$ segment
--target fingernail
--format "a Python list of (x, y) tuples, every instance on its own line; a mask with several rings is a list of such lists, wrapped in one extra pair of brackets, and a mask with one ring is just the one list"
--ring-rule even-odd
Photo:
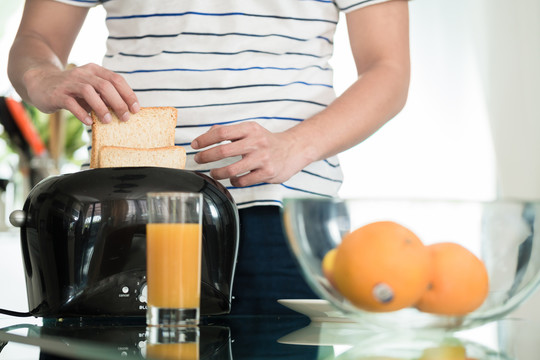
[(199, 153), (195, 154), (194, 159), (194, 161), (198, 163), (199, 159), (199, 154), (197, 154)]
[(125, 112), (122, 116), (122, 121), (128, 121), (130, 117), (130, 113), (129, 112)]
[(91, 117), (87, 116), (84, 120), (83, 123), (87, 125), (92, 125), (93, 121)]
[(193, 140), (191, 144), (191, 147), (195, 149), (199, 148), (198, 147), (198, 143), (197, 140)]
[(140, 107), (138, 103), (136, 102), (132, 104), (131, 108), (133, 113), (135, 113), (139, 111), (140, 109)]
[(106, 123), (110, 123), (112, 121), (112, 117), (110, 113), (107, 113), (103, 118), (103, 122)]

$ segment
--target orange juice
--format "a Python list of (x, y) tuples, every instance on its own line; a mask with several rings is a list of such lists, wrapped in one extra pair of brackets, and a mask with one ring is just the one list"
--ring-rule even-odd
[(154, 359), (169, 359), (174, 360), (178, 359), (185, 360), (199, 360), (199, 347), (197, 341), (193, 343), (177, 343), (155, 344), (147, 344), (146, 351), (147, 357)]
[(200, 301), (201, 263), (201, 246), (202, 228), (200, 224), (170, 223), (149, 223), (147, 227), (147, 270), (148, 306), (163, 308), (199, 308)]

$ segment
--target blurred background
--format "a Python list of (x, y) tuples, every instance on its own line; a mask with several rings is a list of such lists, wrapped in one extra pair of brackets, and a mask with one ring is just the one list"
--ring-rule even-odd
[[(409, 99), (404, 110), (368, 140), (340, 155), (346, 179), (340, 194), (345, 197), (409, 197), (488, 200), (499, 197), (527, 199), (540, 197), (540, 123), (539, 119), (540, 69), (540, 2), (533, 0), (508, 1), (496, 0), (415, 0), (410, 2), (412, 74)], [(10, 232), (6, 219), (10, 211), (21, 207), (28, 189), (27, 176), (19, 155), (10, 147), (5, 129), (0, 128), (0, 179), (3, 183), (0, 206), (0, 239)], [(81, 65), (91, 62), (100, 63), (105, 50), (106, 29), (103, 8), (92, 9), (73, 51), (70, 64)], [(8, 53), (22, 13), (23, 0), (11, 0), (0, 3), (0, 96), (17, 97), (10, 85), (6, 72)], [(71, 119), (72, 129), (61, 133), (63, 147), (52, 163), (47, 161), (45, 166), (53, 172), (63, 173), (76, 171), (87, 156), (85, 143), (87, 134), (76, 120)], [(335, 70), (335, 88), (338, 95), (355, 79), (356, 73), (348, 47), (345, 22), (341, 21), (336, 36), (336, 51), (332, 64)], [(50, 117), (29, 108), (28, 112), (45, 142), (51, 139)], [(10, 264), (9, 252), (1, 252)], [(18, 244), (14, 242), (13, 251), (19, 252)], [(68, 120), (71, 114), (62, 114)]]
[[(523, 0), (511, 3), (499, 0), (454, 1), (432, 0), (410, 1), (412, 74), (409, 99), (404, 110), (368, 140), (341, 155), (342, 165), (347, 177), (341, 193), (345, 197), (368, 196), (394, 196), (490, 199), (498, 196), (523, 198), (540, 196), (540, 143), (537, 139), (540, 134), (536, 98), (540, 92), (540, 70), (537, 64), (540, 57), (540, 4), (533, 0)], [(80, 66), (89, 62), (100, 63), (105, 50), (104, 41), (107, 35), (102, 7), (93, 8), (73, 51), (70, 63)], [(0, 95), (17, 97), (6, 76), (7, 55), (22, 13), (23, 0), (11, 0), (0, 5)], [(339, 95), (357, 76), (349, 50), (345, 24), (342, 20), (336, 35), (336, 51), (332, 64), (335, 70), (335, 89)], [(73, 131), (66, 140), (74, 145), (60, 155), (58, 172), (73, 172), (86, 159), (85, 134), (81, 131)], [(4, 140), (0, 140), (0, 179), (15, 176), (18, 161)], [(45, 138), (48, 118), (34, 113), (33, 118)]]

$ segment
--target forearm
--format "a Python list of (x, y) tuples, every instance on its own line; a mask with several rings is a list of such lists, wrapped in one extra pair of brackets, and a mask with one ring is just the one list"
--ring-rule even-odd
[(209, 148), (196, 153), (195, 162), (202, 164), (238, 156), (242, 159), (229, 165), (211, 170), (210, 175), (216, 179), (230, 179), (232, 186), (241, 187), (263, 182), (272, 183), (282, 183), (314, 161), (321, 160), (345, 150), (359, 143), (372, 134), (400, 111), (406, 101), (409, 77), (408, 62), (399, 63), (379, 62), (366, 70), (363, 74), (350, 88), (323, 111), (284, 132), (272, 133), (254, 122), (248, 122), (224, 126), (214, 126), (207, 132), (194, 139), (191, 145), (195, 150)]
[(13, 44), (9, 55), (8, 72), (9, 79), (17, 92), (25, 101), (31, 102), (28, 93), (28, 86), (32, 86), (32, 81), (39, 81), (40, 73), (44, 73), (54, 71), (59, 71), (63, 69), (65, 65), (65, 59), (63, 62), (44, 41), (37, 35), (28, 34), (17, 37)]
[(296, 147), (304, 153), (306, 163), (324, 159), (346, 150), (360, 143), (374, 133), (401, 110), (405, 104), (407, 98), (409, 83), (409, 65), (386, 62), (382, 62), (374, 65), (363, 73), (346, 91), (324, 110), (287, 131)]
[(93, 110), (102, 122), (109, 122), (111, 118), (110, 109), (124, 120), (129, 119), (129, 112), (136, 113), (139, 107), (136, 95), (122, 76), (93, 63), (66, 69), (66, 64), (73, 45), (88, 12), (88, 8), (70, 5), (48, 0), (27, 0), (20, 26), (10, 53), (8, 68), (9, 77), (14, 87), (21, 97), (43, 112), (50, 113), (63, 109), (67, 109), (86, 125), (92, 125), (92, 120), (88, 113)]

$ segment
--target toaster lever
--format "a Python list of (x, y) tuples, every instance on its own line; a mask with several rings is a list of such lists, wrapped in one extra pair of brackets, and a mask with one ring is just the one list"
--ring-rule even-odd
[(22, 210), (15, 210), (9, 215), (9, 220), (12, 225), (16, 227), (22, 227), (25, 223), (26, 219), (26, 215), (24, 211)]

